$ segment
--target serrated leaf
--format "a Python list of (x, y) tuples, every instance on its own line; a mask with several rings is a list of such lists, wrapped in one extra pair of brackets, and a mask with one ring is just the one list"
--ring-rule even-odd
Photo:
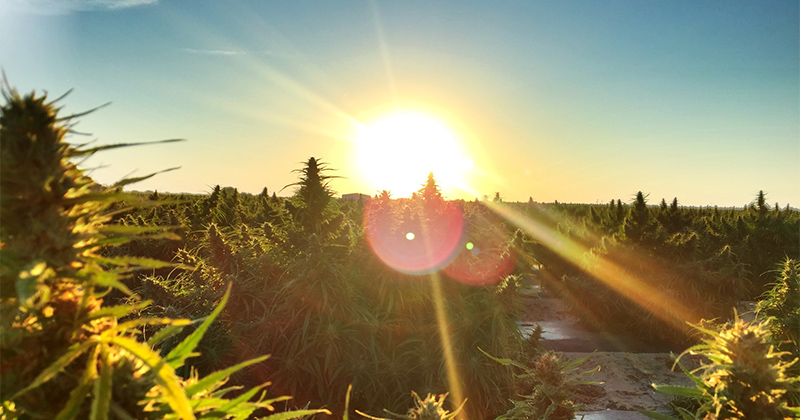
[[(163, 140), (146, 142), (120, 143), (99, 146), (87, 149), (79, 149), (74, 151), (72, 155), (75, 156), (83, 156), (93, 154), (99, 151), (121, 148), (139, 146), (158, 144), (171, 143), (185, 141), (185, 139), (167, 139)], [(94, 111), (102, 107), (109, 105), (110, 103), (102, 105), (102, 106), (80, 114), (76, 114), (63, 118), (65, 119), (69, 119), (82, 116)]]
[(121, 318), (132, 312), (143, 309), (150, 305), (151, 301), (144, 301), (139, 303), (131, 305), (120, 305), (103, 307), (96, 311), (91, 313), (85, 318), (87, 321), (105, 317), (112, 317)]
[(505, 366), (512, 366), (524, 369), (525, 367), (517, 362), (507, 358), (502, 358), (504, 359), (494, 357), (485, 351), (478, 347), (478, 350), (491, 359)]
[(184, 319), (160, 318), (140, 318), (124, 322), (112, 328), (106, 330), (101, 333), (102, 335), (109, 336), (119, 332), (123, 332), (128, 331), (136, 327), (144, 325), (158, 325), (181, 326), (189, 325), (191, 321)]
[(108, 349), (106, 345), (100, 345), (100, 375), (98, 380), (94, 381), (93, 397), (91, 411), (91, 420), (107, 420), (110, 406), (112, 391), (113, 370), (108, 355)]
[(230, 294), (231, 284), (229, 283), (228, 287), (221, 301), (214, 310), (194, 332), (187, 337), (166, 356), (167, 363), (174, 368), (182, 366), (186, 359), (192, 355), (194, 350), (211, 324), (223, 309), (227, 302)]
[(183, 419), (195, 419), (188, 399), (176, 375), (174, 370), (169, 364), (150, 348), (129, 338), (116, 336), (104, 337), (104, 341), (121, 347), (123, 348), (149, 366), (155, 374), (154, 378), (158, 384), (162, 392), (163, 398), (172, 409)]
[(254, 387), (248, 391), (238, 396), (234, 399), (229, 401), (224, 405), (218, 409), (218, 411), (227, 412), (231, 410), (235, 407), (239, 405), (248, 401), (261, 390), (261, 387)]
[(144, 176), (128, 178), (123, 179), (114, 183), (112, 187), (123, 187), (123, 186), (143, 181), (152, 177), (158, 174), (169, 172), (175, 170), (180, 169), (180, 167), (169, 168), (164, 170), (152, 173)]
[(94, 256), (87, 258), (90, 261), (102, 264), (114, 265), (129, 268), (138, 268), (155, 269), (173, 266), (175, 265), (173, 263), (142, 257), (120, 256), (122, 257), (106, 257)]
[(70, 420), (75, 418), (79, 413), (81, 407), (87, 396), (91, 391), (97, 376), (97, 360), (99, 353), (99, 346), (95, 346), (93, 352), (87, 359), (87, 363), (83, 373), (79, 381), (79, 386), (75, 388), (70, 392), (70, 396), (64, 408), (57, 415), (56, 420)]
[[(181, 240), (180, 236), (172, 231), (180, 228), (182, 226), (145, 226), (123, 225), (107, 225), (98, 228), (98, 232), (111, 237), (107, 240), (122, 240), (126, 241), (148, 239), (156, 239)], [(141, 209), (141, 206), (136, 207)]]
[(37, 387), (51, 379), (85, 351), (86, 350), (91, 347), (98, 344), (97, 341), (87, 341), (71, 346), (65, 353), (49, 366), (45, 369), (26, 387), (19, 391), (10, 398), (8, 400), (12, 401), (21, 395)]
[(92, 281), (99, 286), (108, 287), (114, 288), (121, 291), (127, 295), (133, 295), (133, 292), (129, 288), (119, 281), (119, 276), (117, 273), (99, 270), (93, 273), (92, 277)]
[(81, 406), (85, 400), (88, 393), (90, 393), (93, 387), (93, 382), (85, 382), (87, 383), (82, 383), (71, 391), (69, 399), (66, 406), (59, 412), (55, 419), (56, 420), (70, 420), (75, 419), (79, 412)]
[(252, 359), (222, 370), (213, 373), (203, 378), (197, 382), (185, 388), (186, 393), (189, 398), (200, 392), (206, 390), (213, 385), (226, 378), (237, 371), (249, 366), (263, 361), (270, 357), (266, 355), (261, 357)]
[(146, 342), (153, 348), (154, 347), (166, 340), (180, 333), (185, 325), (171, 325), (165, 327), (160, 330)]
[(262, 420), (286, 420), (300, 418), (305, 416), (309, 416), (317, 414), (325, 414), (330, 415), (332, 414), (329, 410), (325, 409), (314, 409), (310, 410), (299, 410), (288, 412), (278, 413), (259, 419)]

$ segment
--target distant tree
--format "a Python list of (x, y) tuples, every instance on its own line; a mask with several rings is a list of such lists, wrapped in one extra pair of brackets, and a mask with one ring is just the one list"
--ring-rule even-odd
[(502, 202), (502, 198), (500, 197), (500, 193), (498, 192), (496, 192), (494, 198), (493, 197), (493, 202), (498, 203)]

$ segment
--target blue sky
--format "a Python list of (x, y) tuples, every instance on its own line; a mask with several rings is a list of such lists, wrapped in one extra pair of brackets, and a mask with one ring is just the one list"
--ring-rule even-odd
[(175, 166), (182, 169), (160, 175), (135, 187), (165, 191), (207, 192), (216, 184), (235, 186), (246, 192), (276, 191), (296, 180), (293, 171), (310, 156), (321, 157), (343, 177), (331, 184), (337, 192), (376, 193), (354, 161), (353, 127), (398, 107), (420, 109), (435, 115), (456, 129), (475, 165), (469, 193), (444, 189), (449, 198), (469, 198), (498, 191), (504, 199), (595, 203), (617, 198), (628, 200), (639, 190), (649, 193), (652, 202), (676, 197), (686, 205), (742, 206), (763, 189), (772, 203), (800, 205), (800, 19), (797, 1), (656, 1), (466, 2), (123, 0), (20, 1), (0, 0), (0, 62), (11, 85), (22, 91), (45, 90), (56, 96), (73, 87), (64, 112), (77, 112), (111, 101), (112, 105), (82, 119), (77, 130), (93, 133), (74, 141), (96, 140), (98, 144), (186, 137), (187, 142), (104, 153), (85, 163), (100, 182), (112, 182), (130, 173), (140, 175)]

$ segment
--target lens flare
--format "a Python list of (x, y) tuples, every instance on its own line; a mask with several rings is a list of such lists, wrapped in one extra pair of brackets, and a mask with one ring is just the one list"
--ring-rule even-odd
[(467, 241), (456, 257), (443, 271), (449, 277), (461, 283), (473, 286), (487, 286), (495, 284), (514, 271), (517, 261), (516, 253), (507, 246), (507, 233), (502, 229), (491, 229), (498, 226), (487, 226), (482, 223), (472, 222), (467, 229)]
[[(687, 321), (697, 323), (700, 319), (694, 308), (703, 303), (687, 301), (686, 297), (679, 299), (645, 279), (638, 277), (612, 259), (598, 257), (594, 263), (594, 277), (622, 295), (649, 311), (656, 317), (678, 329), (685, 328)], [(541, 221), (527, 216), (514, 208), (500, 203), (487, 202), (486, 206), (506, 220), (522, 229), (554, 253), (565, 260), (579, 266), (584, 262), (584, 257), (590, 250), (578, 241), (562, 235)], [(617, 256), (632, 263), (648, 265), (653, 272), (668, 271), (655, 260), (631, 250), (631, 255)]]
[(364, 219), (365, 235), (374, 254), (380, 258), (383, 263), (395, 270), (408, 274), (419, 275), (433, 273), (448, 265), (456, 256), (462, 244), (464, 221), (461, 211), (453, 206), (445, 206), (432, 217), (426, 217), (424, 212), (417, 213), (407, 212), (401, 217), (395, 217), (389, 206), (385, 206), (378, 200), (370, 200), (366, 205)]

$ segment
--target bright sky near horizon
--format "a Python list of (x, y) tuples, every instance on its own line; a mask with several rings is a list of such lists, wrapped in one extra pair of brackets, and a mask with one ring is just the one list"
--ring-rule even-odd
[[(649, 194), (651, 204), (675, 197), (684, 205), (742, 206), (764, 189), (769, 202), (800, 206), (800, 4), (796, 1), (504, 1), (424, 1), (0, 0), (0, 61), (10, 84), (21, 92), (45, 90), (55, 97), (74, 87), (64, 103), (66, 112), (79, 112), (111, 101), (112, 105), (83, 118), (75, 129), (93, 134), (73, 141), (101, 144), (179, 138), (188, 141), (100, 153), (84, 164), (100, 182), (111, 183), (129, 174), (140, 175), (176, 166), (182, 167), (136, 185), (134, 189), (202, 193), (219, 184), (246, 192), (277, 191), (296, 180), (295, 170), (311, 156), (321, 158), (341, 177), (330, 184), (337, 193), (374, 193), (383, 188), (405, 196), (398, 179), (422, 187), (428, 164), (454, 178), (442, 185), (445, 197), (471, 199), (499, 192), (505, 200), (596, 203), (618, 198), (629, 202), (638, 190)], [(385, 134), (385, 151), (365, 155), (363, 130), (390, 127), (397, 113), (429, 116), (448, 139), (441, 144), (434, 134), (416, 134), (407, 121), (385, 131), (419, 137), (414, 141), (389, 140), (397, 135)], [(363, 164), (371, 155), (386, 162)]]

